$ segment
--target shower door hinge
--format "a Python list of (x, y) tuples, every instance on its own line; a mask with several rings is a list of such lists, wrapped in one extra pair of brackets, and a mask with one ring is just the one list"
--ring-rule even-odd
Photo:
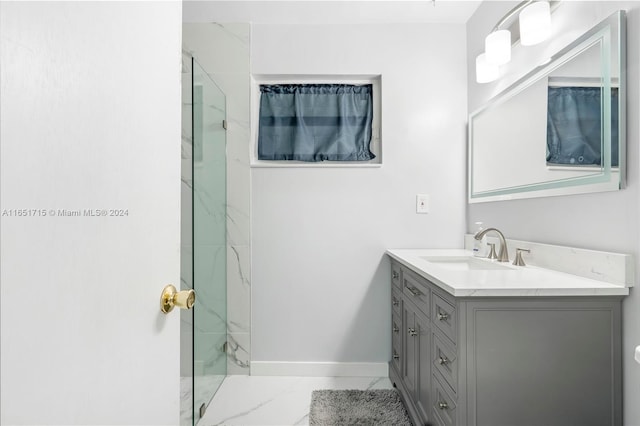
[(227, 130), (227, 121), (225, 120), (222, 121), (222, 126), (224, 130)]
[(200, 406), (199, 411), (199, 415), (201, 419), (204, 415), (207, 407), (205, 403), (204, 403)]
[(229, 342), (225, 341), (222, 346), (221, 351), (226, 354), (227, 353), (228, 343)]

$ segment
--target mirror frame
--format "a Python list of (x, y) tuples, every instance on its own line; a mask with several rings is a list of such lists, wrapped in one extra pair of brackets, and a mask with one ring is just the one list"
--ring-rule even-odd
[[(618, 190), (624, 188), (626, 181), (626, 12), (619, 10), (600, 22), (560, 51), (553, 55), (550, 61), (545, 64), (538, 66), (490, 100), (480, 108), (469, 115), (468, 128), (468, 203), (474, 203), (577, 194)], [(479, 115), (507, 101), (540, 80), (547, 77), (555, 70), (569, 61), (579, 53), (601, 42), (603, 56), (612, 57), (611, 44), (611, 37), (616, 37), (618, 42), (619, 92), (619, 120), (618, 124), (619, 138), (619, 158), (618, 173), (612, 176), (609, 150), (605, 149), (603, 153), (604, 161), (600, 173), (562, 180), (554, 180), (479, 192), (473, 190), (473, 163), (474, 119)], [(601, 61), (601, 77), (605, 77), (603, 103), (610, 101), (611, 78), (610, 77), (611, 59), (608, 63)], [(609, 125), (604, 134), (605, 144), (611, 140), (611, 129)], [(610, 118), (610, 108), (605, 108), (604, 118)], [(612, 31), (613, 26), (617, 24), (617, 31)]]

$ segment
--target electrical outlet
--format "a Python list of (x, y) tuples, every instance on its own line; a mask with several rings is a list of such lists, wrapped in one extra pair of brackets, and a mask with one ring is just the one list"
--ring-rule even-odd
[(427, 194), (417, 194), (416, 197), (416, 213), (422, 214), (426, 214), (429, 213), (429, 195)]

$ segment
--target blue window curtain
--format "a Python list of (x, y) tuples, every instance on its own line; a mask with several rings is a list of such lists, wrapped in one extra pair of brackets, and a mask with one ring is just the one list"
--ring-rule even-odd
[[(548, 87), (547, 145), (547, 163), (559, 165), (601, 165), (602, 128), (601, 123), (601, 87)], [(611, 123), (611, 167), (618, 167), (618, 88), (612, 88)]]
[(326, 84), (276, 84), (272, 85), (260, 85), (261, 92), (258, 137), (258, 160), (293, 160), (309, 162), (332, 161), (369, 161), (376, 157), (370, 150), (373, 110), (372, 85)]

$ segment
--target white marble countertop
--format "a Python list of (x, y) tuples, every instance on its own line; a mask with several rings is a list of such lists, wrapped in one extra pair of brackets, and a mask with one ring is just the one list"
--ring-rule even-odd
[[(416, 273), (437, 285), (455, 297), (538, 296), (617, 296), (629, 294), (629, 288), (623, 283), (610, 283), (529, 265), (521, 267), (505, 262), (498, 263), (505, 267), (500, 269), (459, 270), (451, 269), (445, 265), (423, 259), (423, 257), (473, 257), (472, 251), (461, 249), (390, 249), (386, 251), (389, 256)], [(480, 262), (496, 262), (487, 259), (475, 258)]]

